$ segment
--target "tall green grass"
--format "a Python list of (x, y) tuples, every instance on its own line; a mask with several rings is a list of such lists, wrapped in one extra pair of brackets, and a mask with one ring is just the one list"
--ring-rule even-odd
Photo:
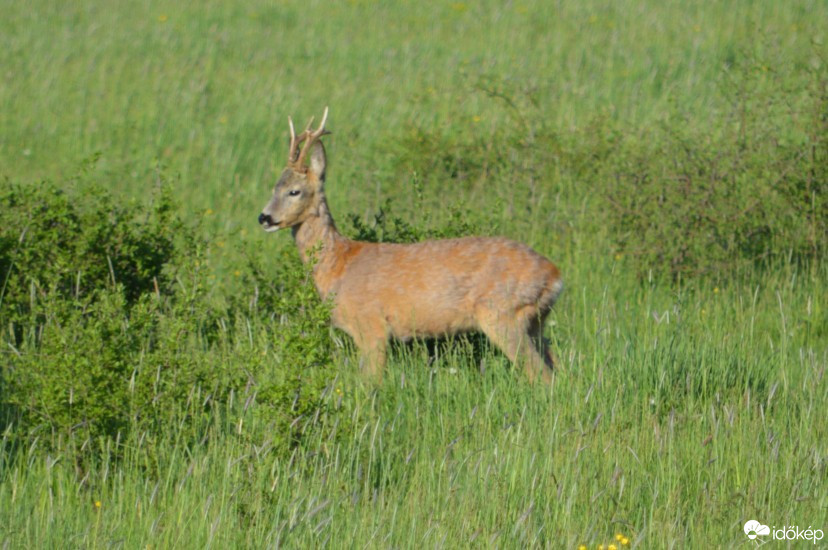
[[(744, 521), (828, 528), (825, 367), (828, 360), (828, 269), (821, 255), (802, 259), (774, 240), (780, 254), (696, 278), (670, 277), (621, 246), (605, 196), (622, 162), (640, 158), (651, 177), (672, 176), (668, 162), (629, 151), (658, 151), (664, 134), (704, 138), (738, 161), (741, 149), (727, 140), (741, 120), (775, 138), (774, 153), (825, 139), (809, 118), (827, 61), (824, 2), (495, 2), (379, 3), (357, 0), (340, 3), (15, 3), (0, 7), (0, 176), (35, 185), (43, 179), (74, 187), (79, 164), (97, 159), (83, 179), (103, 185), (125, 200), (140, 200), (163, 179), (170, 181), (184, 220), (198, 221), (206, 242), (203, 305), (230, 307), (240, 315), (209, 336), (193, 334), (175, 352), (238, 374), (258, 361), (261, 371), (245, 373), (239, 388), (212, 402), (208, 387), (187, 386), (162, 431), (142, 425), (115, 437), (59, 436), (44, 429), (22, 439), (9, 424), (0, 443), (0, 546), (7, 547), (462, 547), (596, 547), (621, 532), (638, 548), (731, 547), (746, 543)], [(373, 226), (380, 207), (422, 233), (464, 221), (481, 233), (504, 234), (529, 243), (560, 265), (567, 288), (547, 327), (562, 366), (551, 388), (529, 386), (498, 352), (476, 338), (395, 347), (384, 384), (376, 389), (360, 377), (350, 341), (332, 332), (334, 377), (320, 395), (329, 416), (307, 414), (288, 424), (308, 435), (293, 447), (282, 445), (285, 428), (256, 387), (281, 370), (281, 320), (242, 306), (269, 272), (277, 295), (289, 236), (260, 234), (254, 221), (284, 160), (286, 119), (316, 116), (326, 104), (331, 106), (328, 197), (342, 230), (353, 235)], [(3, 368), (21, 352), (4, 326)], [(782, 176), (771, 163), (756, 175), (772, 183)], [(245, 253), (258, 254), (256, 277), (245, 265)], [(666, 213), (651, 224), (681, 223)], [(809, 212), (823, 224), (825, 213), (815, 206)]]
[(381, 389), (374, 391), (344, 365), (326, 399), (347, 411), (347, 432), (323, 431), (288, 455), (276, 453), (268, 420), (245, 408), (242, 397), (221, 405), (204, 431), (201, 445), (181, 446), (193, 434), (173, 430), (159, 438), (156, 466), (145, 464), (141, 433), (124, 442), (125, 456), (116, 458), (103, 448), (100, 461), (82, 470), (59, 454), (40, 452), (37, 442), (17, 453), (13, 464), (4, 463), (0, 497), (4, 540), (15, 546), (199, 546), (332, 545), (410, 546), (416, 544), (451, 546), (574, 546), (583, 541), (593, 546), (621, 531), (642, 547), (734, 546), (743, 542), (741, 527), (747, 519), (817, 525), (825, 519), (824, 349), (804, 327), (820, 315), (818, 282), (790, 279), (786, 285), (708, 289), (701, 300), (687, 300), (656, 289), (635, 291), (609, 290), (605, 282), (619, 273), (583, 274), (555, 317), (559, 345), (568, 365), (549, 391), (514, 377), (503, 357), (487, 350), (480, 364), (469, 363), (462, 343), (446, 348), (430, 366), (425, 349), (400, 350)]

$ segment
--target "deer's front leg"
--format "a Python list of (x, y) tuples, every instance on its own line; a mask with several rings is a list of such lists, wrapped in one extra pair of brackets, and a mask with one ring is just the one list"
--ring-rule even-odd
[(376, 339), (358, 344), (361, 354), (361, 366), (365, 373), (377, 384), (381, 383), (385, 366), (387, 350), (387, 340), (384, 336), (382, 339)]
[(387, 327), (380, 322), (370, 323), (364, 318), (351, 321), (347, 315), (341, 315), (342, 311), (337, 311), (336, 321), (340, 321), (339, 326), (345, 330), (353, 339), (360, 353), (360, 365), (363, 371), (378, 383), (381, 382), (386, 359), (388, 340)]

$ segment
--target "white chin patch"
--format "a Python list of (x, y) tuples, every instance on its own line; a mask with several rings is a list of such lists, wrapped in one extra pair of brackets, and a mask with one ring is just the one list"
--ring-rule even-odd
[(266, 227), (264, 227), (264, 230), (269, 233), (278, 231), (281, 228), (277, 225), (270, 225)]

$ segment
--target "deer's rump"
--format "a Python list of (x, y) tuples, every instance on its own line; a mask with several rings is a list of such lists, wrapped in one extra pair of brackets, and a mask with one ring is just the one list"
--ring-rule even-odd
[(551, 262), (525, 245), (505, 238), (470, 237), (412, 244), (364, 244), (348, 261), (338, 285), (334, 289), (334, 321), (341, 325), (382, 323), (389, 334), (399, 338), (445, 334), (478, 329), (481, 314), (512, 316), (525, 309), (545, 311), (551, 307), (561, 288), (559, 271)]

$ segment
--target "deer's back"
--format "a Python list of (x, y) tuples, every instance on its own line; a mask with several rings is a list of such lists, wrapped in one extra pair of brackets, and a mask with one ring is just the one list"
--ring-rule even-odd
[(555, 265), (526, 245), (504, 238), (469, 237), (410, 244), (362, 243), (352, 242), (330, 289), (334, 294), (334, 321), (341, 326), (356, 323), (375, 323), (379, 319), (395, 337), (403, 338), (418, 335), (449, 333), (477, 328), (475, 319), (480, 307), (509, 315), (527, 306), (551, 307), (560, 289), (560, 275)]

